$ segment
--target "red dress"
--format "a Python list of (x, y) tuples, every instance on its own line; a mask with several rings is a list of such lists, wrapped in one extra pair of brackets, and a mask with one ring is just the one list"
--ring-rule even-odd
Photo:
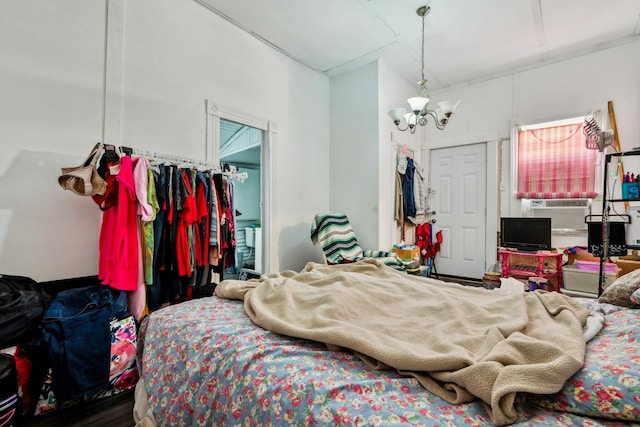
[(177, 252), (177, 259), (179, 276), (190, 276), (193, 272), (195, 267), (192, 256), (194, 253), (193, 239), (189, 240), (189, 228), (193, 235), (193, 226), (196, 222), (198, 213), (197, 211), (196, 200), (194, 195), (189, 177), (184, 170), (182, 176), (188, 194), (183, 195), (182, 208), (178, 214), (178, 223), (176, 240)]
[(135, 188), (131, 158), (127, 156), (122, 156), (119, 167), (110, 167), (111, 172), (116, 172), (115, 181), (108, 178), (107, 182), (117, 186), (117, 201), (114, 206), (104, 211), (100, 239), (99, 277), (104, 285), (108, 285), (115, 289), (130, 291), (136, 290), (138, 283), (138, 253), (140, 249), (138, 244)]

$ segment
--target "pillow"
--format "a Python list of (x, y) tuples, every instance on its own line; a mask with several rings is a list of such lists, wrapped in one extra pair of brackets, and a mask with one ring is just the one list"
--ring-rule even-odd
[(638, 289), (634, 291), (631, 296), (630, 299), (633, 303), (640, 305), (640, 289)]
[(636, 304), (630, 299), (632, 294), (640, 288), (640, 269), (637, 269), (618, 278), (608, 287), (604, 290), (602, 294), (598, 299), (599, 302), (612, 304), (624, 307), (634, 307)]

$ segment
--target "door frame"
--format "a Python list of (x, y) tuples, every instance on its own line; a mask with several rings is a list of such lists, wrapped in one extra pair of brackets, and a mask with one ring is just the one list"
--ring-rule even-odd
[[(485, 272), (497, 261), (498, 238), (498, 229), (501, 209), (500, 204), (505, 198), (500, 196), (502, 191), (506, 191), (506, 187), (500, 182), (502, 153), (504, 149), (501, 138), (494, 133), (487, 132), (467, 135), (452, 138), (430, 139), (422, 145), (421, 154), (421, 164), (430, 165), (431, 157), (430, 153), (432, 149), (442, 149), (481, 143), (486, 143), (486, 159), (487, 163), (486, 174), (486, 181), (485, 250)], [(428, 172), (428, 187), (431, 191), (431, 170)]]
[(262, 274), (273, 271), (273, 260), (270, 254), (275, 253), (273, 246), (275, 242), (270, 236), (274, 226), (273, 221), (272, 182), (273, 152), (277, 134), (275, 122), (267, 119), (259, 118), (243, 112), (225, 107), (221, 107), (210, 100), (205, 99), (206, 111), (206, 161), (216, 164), (220, 164), (220, 119), (231, 121), (262, 130), (261, 161), (261, 211), (262, 243)]

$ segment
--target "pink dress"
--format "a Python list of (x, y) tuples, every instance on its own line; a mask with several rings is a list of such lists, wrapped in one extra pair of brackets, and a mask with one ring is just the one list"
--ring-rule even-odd
[(130, 313), (134, 316), (137, 321), (141, 321), (146, 312), (145, 308), (146, 304), (146, 285), (144, 281), (144, 270), (143, 253), (144, 247), (140, 220), (147, 221), (151, 220), (153, 210), (147, 201), (148, 181), (148, 174), (149, 164), (146, 158), (138, 157), (132, 160), (136, 199), (136, 228), (138, 268), (137, 281), (137, 288), (128, 294), (128, 308)]

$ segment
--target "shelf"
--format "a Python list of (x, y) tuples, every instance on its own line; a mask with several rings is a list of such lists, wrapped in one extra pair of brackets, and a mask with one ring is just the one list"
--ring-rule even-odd
[(508, 275), (526, 275), (530, 277), (536, 276), (539, 277), (558, 277), (562, 275), (562, 272), (550, 273), (539, 273), (536, 269), (532, 270), (528, 269), (521, 269), (514, 267), (508, 267)]
[(609, 153), (606, 155), (608, 159), (610, 157), (614, 157), (631, 156), (640, 155), (640, 150), (630, 150), (632, 151), (617, 152), (613, 153)]
[[(608, 204), (611, 203), (623, 202), (627, 203), (632, 202), (640, 202), (640, 198), (615, 198), (609, 199), (607, 196), (609, 173), (609, 168), (612, 158), (620, 158), (621, 161), (624, 156), (640, 156), (640, 150), (632, 150), (605, 154), (605, 161), (603, 178), (602, 211), (601, 220), (602, 222), (603, 230), (608, 230), (608, 227), (605, 227), (605, 213), (609, 213), (611, 208)], [(610, 256), (608, 250), (604, 250), (600, 257), (599, 274), (597, 293), (598, 296), (602, 294), (604, 287), (605, 272), (603, 270), (604, 261)], [(602, 244), (604, 249), (609, 247), (609, 245), (604, 243), (608, 241), (609, 237), (608, 235), (602, 237), (603, 239)], [(626, 249), (640, 249), (640, 245), (626, 245)], [(615, 161), (616, 165), (611, 166), (618, 170), (618, 161)], [(610, 215), (613, 216), (622, 216), (620, 215)], [(629, 223), (631, 218), (629, 216)]]

